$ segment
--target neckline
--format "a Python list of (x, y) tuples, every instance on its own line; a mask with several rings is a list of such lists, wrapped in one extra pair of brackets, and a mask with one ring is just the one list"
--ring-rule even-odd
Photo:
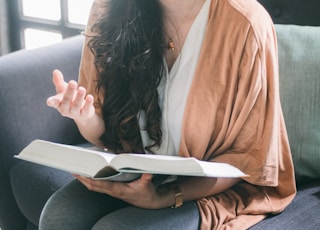
[(164, 56), (164, 58), (165, 66), (167, 75), (171, 75), (171, 73), (175, 70), (176, 73), (178, 66), (178, 64), (181, 60), (182, 53), (184, 53), (184, 52), (186, 48), (185, 48), (189, 42), (191, 33), (194, 29), (195, 25), (197, 25), (199, 20), (201, 19), (200, 15), (204, 14), (203, 10), (209, 10), (208, 2), (212, 2), (209, 0), (205, 0), (202, 6), (192, 24), (187, 34), (186, 38), (178, 55), (176, 59), (172, 65), (170, 69), (166, 60)]

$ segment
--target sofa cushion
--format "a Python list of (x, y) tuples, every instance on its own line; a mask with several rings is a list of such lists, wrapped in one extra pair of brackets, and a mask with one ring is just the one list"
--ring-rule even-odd
[(270, 215), (270, 217), (264, 220), (253, 227), (249, 230), (264, 230), (269, 229), (276, 230), (291, 229), (295, 230), (300, 229), (304, 229), (308, 230), (315, 229), (319, 229), (320, 223), (320, 219), (317, 210), (320, 210), (320, 180), (315, 180), (298, 187), (298, 192), (295, 198), (285, 211), (277, 215)]
[(38, 225), (39, 220), (42, 208), (48, 199), (52, 194), (63, 186), (72, 181), (74, 178), (70, 173), (63, 171), (27, 162), (22, 161), (15, 165), (10, 171), (11, 184), (14, 195), (18, 205), (21, 211), (28, 220), (35, 225)]
[(314, 178), (320, 178), (320, 40), (320, 27), (288, 25), (276, 25), (276, 29), (278, 42), (279, 56), (280, 86), (280, 92), (283, 111), (288, 133), (298, 183), (302, 181), (305, 177)]

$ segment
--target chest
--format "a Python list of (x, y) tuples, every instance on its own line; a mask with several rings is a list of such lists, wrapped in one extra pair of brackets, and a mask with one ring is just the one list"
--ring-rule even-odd
[(170, 71), (173, 65), (178, 58), (180, 54), (185, 42), (191, 27), (194, 20), (194, 18), (182, 22), (176, 27), (169, 24), (165, 27), (168, 28), (166, 33), (165, 40), (167, 42), (165, 52), (165, 60), (166, 60), (169, 71)]

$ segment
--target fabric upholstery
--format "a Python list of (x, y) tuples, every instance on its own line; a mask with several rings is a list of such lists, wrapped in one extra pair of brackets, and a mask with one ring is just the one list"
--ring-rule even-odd
[(23, 214), (33, 223), (31, 224), (37, 225), (40, 217), (41, 211), (48, 198), (61, 187), (70, 182), (74, 179), (70, 173), (58, 170), (27, 162), (21, 162), (14, 167), (10, 172), (10, 174), (12, 189), (16, 199), (18, 205)]
[(270, 229), (275, 230), (283, 230), (287, 229), (298, 230), (310, 230), (319, 229), (320, 223), (320, 219), (318, 215), (318, 210), (320, 210), (320, 181), (318, 180), (309, 183), (302, 186), (298, 187), (299, 192), (298, 192), (296, 197), (293, 201), (287, 208), (284, 212), (275, 216), (271, 216), (253, 227), (249, 230), (266, 230)]
[(280, 88), (283, 111), (288, 132), (296, 174), (298, 182), (304, 178), (302, 177), (320, 178), (320, 84), (320, 27), (288, 25), (276, 25), (277, 36), (278, 40), (279, 58), (280, 84)]
[(258, 0), (267, 10), (271, 16), (275, 24), (292, 24), (299, 25), (320, 26), (320, 16), (319, 12), (320, 6), (320, 0)]
[(25, 229), (26, 220), (20, 211), (13, 196), (10, 183), (9, 174), (9, 170), (19, 161), (12, 157), (16, 154), (32, 140), (37, 138), (60, 142), (71, 143), (75, 144), (83, 141), (73, 121), (69, 119), (61, 117), (59, 113), (53, 109), (46, 106), (46, 98), (54, 93), (54, 87), (52, 83), (52, 71), (56, 68), (61, 69), (65, 74), (66, 80), (77, 79), (83, 36), (66, 39), (63, 43), (32, 50), (23, 50), (4, 56), (0, 58), (0, 168), (0, 226), (4, 229)]

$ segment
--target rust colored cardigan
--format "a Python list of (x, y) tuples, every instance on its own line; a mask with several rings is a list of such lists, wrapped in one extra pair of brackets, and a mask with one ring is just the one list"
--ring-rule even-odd
[[(276, 37), (272, 21), (262, 6), (254, 0), (211, 0), (207, 29), (194, 78), (187, 100), (183, 122), (183, 127), (179, 155), (186, 157), (192, 156), (201, 159), (210, 161), (225, 162), (236, 166), (250, 176), (227, 191), (210, 197), (203, 198), (197, 201), (201, 217), (201, 229), (246, 229), (265, 218), (268, 213), (278, 213), (284, 210), (294, 197), (296, 192), (292, 159), (281, 108), (279, 96), (277, 52)], [(98, 102), (99, 95), (95, 94), (95, 86), (96, 72), (93, 62), (94, 58), (85, 42), (81, 64), (79, 84), (87, 88), (88, 92), (95, 96), (96, 112), (101, 113), (101, 106)], [(93, 6), (88, 25), (88, 29), (103, 13), (100, 3), (96, 0)]]

